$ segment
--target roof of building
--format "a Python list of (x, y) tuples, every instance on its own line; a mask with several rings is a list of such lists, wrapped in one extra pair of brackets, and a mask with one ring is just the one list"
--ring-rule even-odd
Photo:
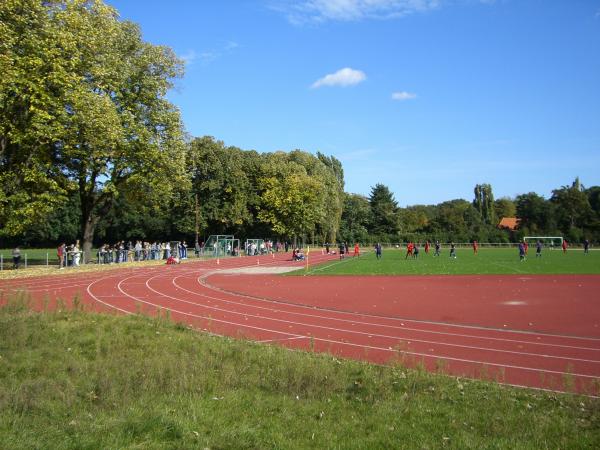
[(498, 225), (498, 228), (506, 228), (512, 231), (516, 229), (518, 227), (518, 223), (519, 219), (515, 217), (503, 217)]

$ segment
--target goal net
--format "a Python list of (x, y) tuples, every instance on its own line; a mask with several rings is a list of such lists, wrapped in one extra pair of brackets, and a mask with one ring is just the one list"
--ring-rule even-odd
[(563, 237), (557, 236), (551, 237), (553, 236), (527, 236), (522, 239), (530, 245), (535, 245), (539, 240), (544, 247), (554, 248), (555, 247), (561, 247), (563, 242)]
[(212, 235), (211, 234), (202, 248), (202, 254), (205, 256), (221, 257), (228, 256), (240, 256), (240, 241), (232, 235)]

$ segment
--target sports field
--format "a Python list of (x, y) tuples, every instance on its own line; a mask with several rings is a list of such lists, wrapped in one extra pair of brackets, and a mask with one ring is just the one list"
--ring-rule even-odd
[(406, 248), (384, 248), (382, 258), (377, 260), (373, 251), (369, 250), (359, 257), (348, 256), (344, 259), (313, 267), (309, 265), (307, 269), (292, 273), (298, 275), (310, 274), (319, 275), (466, 275), (489, 274), (600, 274), (600, 251), (590, 251), (587, 255), (581, 250), (568, 250), (565, 254), (560, 250), (545, 250), (539, 258), (535, 258), (535, 249), (529, 249), (528, 255), (524, 261), (520, 261), (517, 249), (479, 249), (477, 256), (471, 249), (457, 249), (457, 258), (449, 258), (449, 248), (443, 248), (440, 257), (433, 256), (433, 250), (426, 254), (422, 249), (417, 259), (411, 258), (405, 259)]

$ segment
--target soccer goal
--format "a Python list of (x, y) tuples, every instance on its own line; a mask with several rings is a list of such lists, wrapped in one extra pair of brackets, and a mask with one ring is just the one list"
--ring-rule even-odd
[(263, 239), (247, 239), (245, 243), (245, 251), (246, 255), (250, 256), (264, 254), (266, 251), (266, 246)]
[(543, 246), (551, 249), (555, 247), (560, 248), (563, 242), (563, 237), (557, 236), (554, 237), (550, 236), (527, 236), (522, 239), (528, 244), (531, 245), (535, 245), (539, 240), (543, 245)]
[(206, 256), (220, 257), (231, 256), (240, 256), (240, 241), (232, 235), (210, 235), (202, 249), (202, 254)]

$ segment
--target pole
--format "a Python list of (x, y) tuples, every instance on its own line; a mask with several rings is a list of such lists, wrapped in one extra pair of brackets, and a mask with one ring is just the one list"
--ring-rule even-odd
[(25, 269), (27, 269), (28, 261), (27, 257), (27, 253), (25, 253)]
[(47, 251), (46, 256), (46, 267), (50, 266), (49, 265), (49, 255)]
[(0, 271), (3, 270), (3, 254), (0, 254)]
[(307, 247), (306, 258), (306, 271), (308, 271), (309, 267), (309, 260), (310, 246)]
[(196, 248), (199, 242), (199, 208), (198, 195), (199, 194), (195, 193), (195, 240)]

